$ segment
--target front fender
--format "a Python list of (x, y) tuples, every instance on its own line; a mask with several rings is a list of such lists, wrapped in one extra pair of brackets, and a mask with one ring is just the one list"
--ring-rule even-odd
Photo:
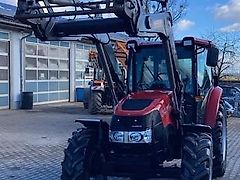
[(216, 87), (212, 87), (208, 92), (206, 97), (205, 98), (203, 105), (205, 110), (204, 111), (204, 123), (209, 126), (213, 128), (214, 127), (215, 127), (217, 116), (218, 111), (222, 94), (223, 91), (221, 87), (217, 86)]

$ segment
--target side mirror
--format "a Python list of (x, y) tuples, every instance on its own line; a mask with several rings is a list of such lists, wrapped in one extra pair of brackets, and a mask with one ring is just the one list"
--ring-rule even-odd
[(218, 66), (217, 65), (218, 61), (219, 51), (216, 47), (212, 47), (208, 49), (207, 58), (206, 65), (212, 67)]

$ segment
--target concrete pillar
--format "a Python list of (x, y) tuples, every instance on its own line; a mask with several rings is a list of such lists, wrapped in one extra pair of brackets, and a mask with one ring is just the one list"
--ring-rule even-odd
[(20, 50), (21, 46), (20, 44), (20, 40), (22, 36), (20, 33), (15, 32), (11, 32), (10, 35), (10, 109), (16, 109), (20, 108), (20, 104), (21, 98), (20, 93), (21, 95), (21, 68), (20, 57), (21, 55)]
[(74, 102), (75, 100), (75, 62), (76, 48), (76, 44), (74, 42), (70, 42), (70, 63), (69, 68), (70, 74), (69, 78), (70, 86), (69, 90), (70, 92), (70, 99), (69, 97), (70, 102)]

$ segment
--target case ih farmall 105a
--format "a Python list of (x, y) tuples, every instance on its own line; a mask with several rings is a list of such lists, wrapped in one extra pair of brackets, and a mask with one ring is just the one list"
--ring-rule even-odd
[[(86, 127), (73, 133), (65, 153), (65, 157), (62, 166), (62, 180), (85, 180), (91, 177), (105, 178), (110, 175), (131, 177), (137, 179), (159, 176), (168, 176), (175, 175), (180, 179), (186, 180), (193, 179), (211, 179), (218, 176), (223, 176), (226, 168), (226, 115), (223, 102), (221, 100), (222, 89), (217, 86), (217, 79), (212, 78), (211, 67), (217, 66), (218, 51), (211, 42), (188, 37), (174, 43), (172, 36), (172, 23), (171, 16), (167, 9), (167, 0), (154, 1), (163, 9), (152, 14), (149, 10), (147, 1), (135, 0), (114, 0), (87, 2), (80, 2), (76, 0), (19, 0), (18, 5), (17, 18), (22, 21), (32, 26), (36, 36), (42, 40), (61, 39), (78, 39), (77, 35), (126, 31), (130, 36), (157, 37), (161, 39), (160, 43), (149, 42), (143, 43), (132, 41), (128, 42), (129, 53), (128, 64), (127, 95), (116, 105), (110, 125), (98, 119), (76, 120)], [(181, 167), (171, 167), (165, 168), (166, 162), (174, 159), (181, 159)], [(116, 15), (102, 18), (105, 13), (113, 13)], [(59, 17), (61, 16), (74, 16), (69, 20)], [(81, 15), (86, 15), (90, 18), (81, 19)]]

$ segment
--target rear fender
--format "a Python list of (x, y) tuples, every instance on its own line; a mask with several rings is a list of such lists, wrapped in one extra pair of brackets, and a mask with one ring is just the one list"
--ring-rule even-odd
[(211, 129), (211, 127), (207, 125), (195, 124), (182, 124), (181, 126), (184, 134), (191, 132), (192, 133), (208, 133), (210, 134), (211, 132), (212, 127)]
[(223, 89), (218, 86), (216, 87), (212, 87), (207, 94), (207, 95), (204, 100), (203, 104), (204, 112), (204, 123), (209, 126), (213, 128), (214, 127), (215, 127), (217, 116), (218, 111), (222, 95)]

